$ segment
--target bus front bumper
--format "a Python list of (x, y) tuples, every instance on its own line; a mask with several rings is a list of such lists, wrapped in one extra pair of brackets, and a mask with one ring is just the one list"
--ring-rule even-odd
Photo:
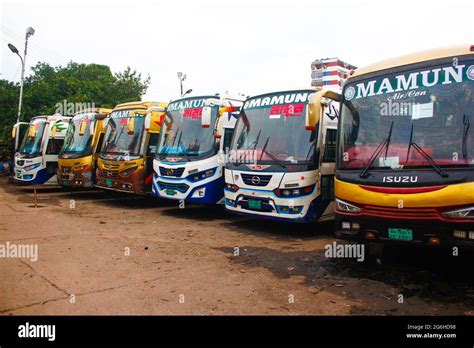
[(380, 218), (372, 216), (360, 215), (355, 215), (336, 213), (336, 229), (335, 233), (337, 237), (364, 242), (373, 242), (385, 244), (395, 244), (411, 246), (430, 247), (453, 247), (453, 246), (474, 248), (474, 222), (464, 222), (448, 221), (437, 219), (396, 219)]

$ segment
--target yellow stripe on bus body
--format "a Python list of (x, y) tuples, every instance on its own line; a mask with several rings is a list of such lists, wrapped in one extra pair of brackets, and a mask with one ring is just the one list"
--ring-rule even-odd
[[(335, 194), (336, 198), (346, 201), (352, 202), (356, 204), (384, 206), (385, 207), (398, 207), (400, 200), (403, 200), (404, 207), (409, 208), (437, 207), (454, 206), (468, 204), (474, 204), (474, 182), (449, 185), (439, 190), (425, 193), (403, 194), (384, 193), (374, 192), (364, 189), (358, 184), (348, 183), (335, 179)], [(375, 188), (383, 186), (371, 186)]]

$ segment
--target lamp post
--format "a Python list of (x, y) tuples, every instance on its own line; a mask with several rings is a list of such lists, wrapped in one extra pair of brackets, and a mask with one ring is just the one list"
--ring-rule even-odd
[(183, 96), (183, 81), (186, 80), (187, 76), (181, 72), (179, 72), (178, 71), (177, 76), (180, 82), (180, 96)]
[(24, 54), (22, 58), (18, 50), (14, 45), (10, 44), (8, 44), (8, 46), (13, 53), (19, 56), (22, 66), (21, 74), (20, 89), (19, 104), (18, 109), (17, 120), (17, 124), (20, 120), (21, 111), (22, 105), (22, 100), (23, 92), (24, 78), (26, 61), (27, 51), (28, 40), (30, 36), (32, 36), (35, 32), (35, 31), (32, 27), (28, 27), (26, 31), (25, 42)]

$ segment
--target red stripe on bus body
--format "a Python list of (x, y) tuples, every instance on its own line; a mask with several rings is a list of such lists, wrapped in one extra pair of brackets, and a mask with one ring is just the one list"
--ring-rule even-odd
[(153, 174), (149, 175), (145, 180), (145, 184), (149, 184), (147, 183), (151, 182), (153, 175)]
[(445, 185), (443, 186), (424, 187), (410, 188), (400, 188), (382, 187), (360, 186), (362, 188), (366, 190), (379, 193), (400, 194), (411, 194), (424, 193), (436, 191), (440, 190), (448, 186)]

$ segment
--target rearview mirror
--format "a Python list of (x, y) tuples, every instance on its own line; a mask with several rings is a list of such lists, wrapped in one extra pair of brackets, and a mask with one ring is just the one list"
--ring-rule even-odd
[(79, 133), (80, 136), (83, 136), (85, 133), (87, 126), (87, 122), (86, 120), (82, 120), (80, 124)]
[(159, 133), (161, 129), (162, 124), (165, 117), (166, 108), (162, 107), (153, 107), (149, 109), (144, 122), (144, 126), (146, 131), (150, 133)]
[(134, 133), (134, 119), (135, 121), (134, 117), (129, 117), (127, 121), (127, 127), (128, 133), (129, 135), (133, 135)]
[(305, 126), (306, 130), (314, 130), (319, 123), (323, 105), (323, 98), (327, 98), (336, 101), (340, 101), (340, 94), (333, 91), (327, 90), (320, 90), (314, 94), (308, 104), (306, 111), (306, 115)]
[(94, 123), (91, 119), (89, 122), (89, 133), (92, 137), (94, 135), (95, 127), (95, 121)]
[(35, 137), (36, 133), (36, 127), (34, 125), (30, 125), (28, 132), (28, 136), (31, 138)]
[(202, 108), (202, 112), (201, 121), (202, 128), (209, 128), (211, 123), (212, 108), (208, 106), (206, 106)]

